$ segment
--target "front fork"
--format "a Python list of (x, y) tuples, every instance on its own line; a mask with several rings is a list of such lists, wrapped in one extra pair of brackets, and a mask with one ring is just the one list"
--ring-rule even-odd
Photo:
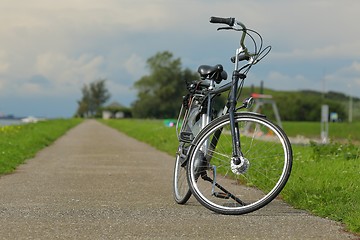
[[(238, 123), (235, 122), (235, 116), (237, 101), (237, 95), (238, 83), (240, 79), (244, 79), (247, 75), (237, 72), (239, 71), (234, 71), (232, 79), (232, 86), (229, 96), (228, 103), (225, 107), (223, 111), (222, 115), (229, 114), (232, 139), (232, 160), (235, 165), (241, 164), (243, 157), (243, 155), (241, 151), (240, 138)], [(209, 140), (206, 141), (205, 146), (206, 151), (204, 152), (208, 163), (212, 157), (213, 151), (216, 147), (220, 137), (223, 129), (219, 128), (214, 134), (210, 142), (208, 143)]]
[(243, 155), (241, 151), (240, 139), (240, 135), (238, 125), (235, 121), (235, 116), (237, 101), (237, 94), (239, 79), (243, 79), (247, 76), (246, 75), (238, 72), (239, 71), (235, 71), (233, 72), (232, 81), (232, 87), (230, 93), (228, 102), (229, 104), (229, 112), (230, 124), (232, 139), (232, 160), (235, 165), (237, 165), (241, 164), (241, 160), (243, 157)]

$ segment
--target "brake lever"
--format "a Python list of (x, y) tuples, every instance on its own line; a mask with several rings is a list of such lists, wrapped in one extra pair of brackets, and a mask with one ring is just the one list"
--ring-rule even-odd
[(232, 27), (221, 27), (217, 29), (217, 31), (224, 30), (236, 30)]

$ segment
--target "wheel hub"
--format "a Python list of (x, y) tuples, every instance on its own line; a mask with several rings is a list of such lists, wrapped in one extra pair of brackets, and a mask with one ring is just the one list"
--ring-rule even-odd
[(231, 169), (234, 174), (238, 175), (243, 174), (248, 170), (249, 166), (250, 165), (249, 160), (242, 156), (240, 157), (233, 157), (231, 161)]

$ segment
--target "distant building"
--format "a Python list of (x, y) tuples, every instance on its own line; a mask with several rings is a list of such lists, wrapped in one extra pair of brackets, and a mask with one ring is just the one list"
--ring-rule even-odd
[(103, 108), (102, 115), (103, 119), (116, 119), (127, 118), (131, 117), (131, 110), (117, 102), (113, 102), (107, 106)]
[(103, 110), (102, 113), (102, 118), (104, 119), (108, 119), (112, 118), (112, 114), (111, 111), (105, 110)]

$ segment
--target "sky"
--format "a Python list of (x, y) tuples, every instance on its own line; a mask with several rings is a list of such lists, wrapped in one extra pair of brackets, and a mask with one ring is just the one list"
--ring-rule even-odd
[(264, 39), (264, 44), (272, 46), (272, 52), (261, 62), (252, 68), (246, 80), (246, 85), (259, 85), (263, 80), (265, 87), (280, 90), (295, 90), (337, 91), (360, 98), (360, 30), (358, 32), (360, 0), (304, 0), (300, 1), (278, 0), (236, 0), (217, 1), (213, 0), (83, 0), (0, 0), (0, 115), (31, 116), (52, 118), (73, 116), (77, 109), (77, 101), (82, 98), (81, 89), (85, 85), (100, 79), (107, 79), (106, 84), (112, 96), (110, 102), (116, 101), (125, 106), (130, 106), (137, 96), (133, 84), (148, 72), (146, 60), (157, 53), (163, 51), (171, 51), (175, 58), (180, 58), (183, 67), (196, 71), (198, 66), (203, 64), (214, 65), (220, 63), (224, 65), (226, 71), (231, 74), (233, 68), (229, 60), (238, 45), (239, 35), (234, 32), (215, 31), (219, 25), (209, 24), (209, 16), (234, 17), (242, 22), (249, 28), (258, 31)]

